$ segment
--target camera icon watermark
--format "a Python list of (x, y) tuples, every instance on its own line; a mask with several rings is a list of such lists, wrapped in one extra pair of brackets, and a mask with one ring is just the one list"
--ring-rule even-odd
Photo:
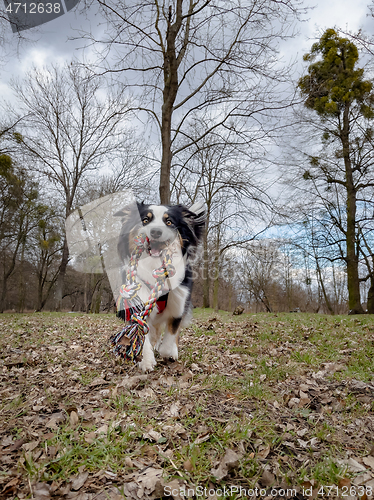
[(39, 26), (64, 15), (75, 7), (79, 2), (79, 0), (25, 0), (21, 1), (13, 0), (4, 0), (5, 10), (11, 26), (13, 33), (19, 32), (25, 30)]

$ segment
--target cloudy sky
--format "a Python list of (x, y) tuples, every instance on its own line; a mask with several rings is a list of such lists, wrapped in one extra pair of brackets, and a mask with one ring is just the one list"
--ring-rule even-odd
[[(7, 84), (12, 76), (20, 76), (34, 65), (39, 66), (55, 62), (60, 62), (82, 56), (78, 48), (82, 46), (82, 41), (68, 40), (76, 35), (76, 30), (85, 26), (90, 22), (98, 22), (96, 17), (91, 15), (91, 21), (75, 10), (42, 26), (34, 41), (25, 42), (19, 47), (18, 55), (14, 54), (5, 58), (6, 64), (0, 67), (0, 97), (11, 98), (11, 92)], [(305, 5), (312, 7), (304, 22), (299, 25), (300, 35), (297, 39), (291, 40), (282, 47), (283, 57), (297, 58), (301, 63), (303, 54), (309, 50), (318, 33), (322, 32), (325, 28), (334, 26), (353, 31), (363, 28), (369, 34), (374, 34), (374, 19), (368, 16), (368, 6), (369, 0), (328, 0), (306, 0)], [(8, 40), (16, 42), (16, 35), (12, 33), (9, 25), (6, 35)]]

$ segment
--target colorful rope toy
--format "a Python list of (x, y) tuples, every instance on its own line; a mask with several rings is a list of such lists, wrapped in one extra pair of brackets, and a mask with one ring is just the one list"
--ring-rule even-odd
[(112, 336), (110, 340), (115, 354), (135, 363), (138, 362), (141, 355), (146, 335), (149, 329), (146, 319), (153, 310), (159, 297), (169, 290), (165, 286), (166, 280), (175, 275), (175, 269), (172, 263), (171, 257), (168, 251), (166, 251), (161, 267), (154, 270), (152, 276), (156, 279), (155, 284), (151, 290), (148, 300), (143, 304), (138, 294), (142, 285), (136, 280), (139, 260), (145, 250), (149, 250), (149, 238), (144, 234), (140, 234), (134, 239), (135, 247), (132, 253), (126, 275), (126, 283), (120, 287), (120, 294), (116, 304), (117, 311), (126, 310), (130, 311), (130, 322), (120, 332)]

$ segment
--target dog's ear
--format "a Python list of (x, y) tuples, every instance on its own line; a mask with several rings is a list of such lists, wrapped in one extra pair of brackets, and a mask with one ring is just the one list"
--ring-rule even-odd
[(196, 244), (198, 244), (202, 239), (203, 234), (205, 226), (205, 205), (203, 201), (198, 201), (189, 208), (184, 208), (182, 212), (183, 216), (194, 236)]

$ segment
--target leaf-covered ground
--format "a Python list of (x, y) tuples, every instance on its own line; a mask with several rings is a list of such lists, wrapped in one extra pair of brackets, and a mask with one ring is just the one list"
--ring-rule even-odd
[(1, 344), (0, 481), (0, 498), (75, 499), (79, 500), (181, 498), (185, 496), (199, 498), (312, 498), (330, 497), (371, 499), (374, 491), (374, 318), (368, 315), (356, 317), (297, 314), (259, 314), (238, 316), (196, 310), (194, 322), (181, 336), (179, 362), (159, 362), (155, 371), (147, 375), (113, 357), (107, 341), (121, 326), (120, 320), (108, 315), (50, 314), (2, 315), (0, 319)]

